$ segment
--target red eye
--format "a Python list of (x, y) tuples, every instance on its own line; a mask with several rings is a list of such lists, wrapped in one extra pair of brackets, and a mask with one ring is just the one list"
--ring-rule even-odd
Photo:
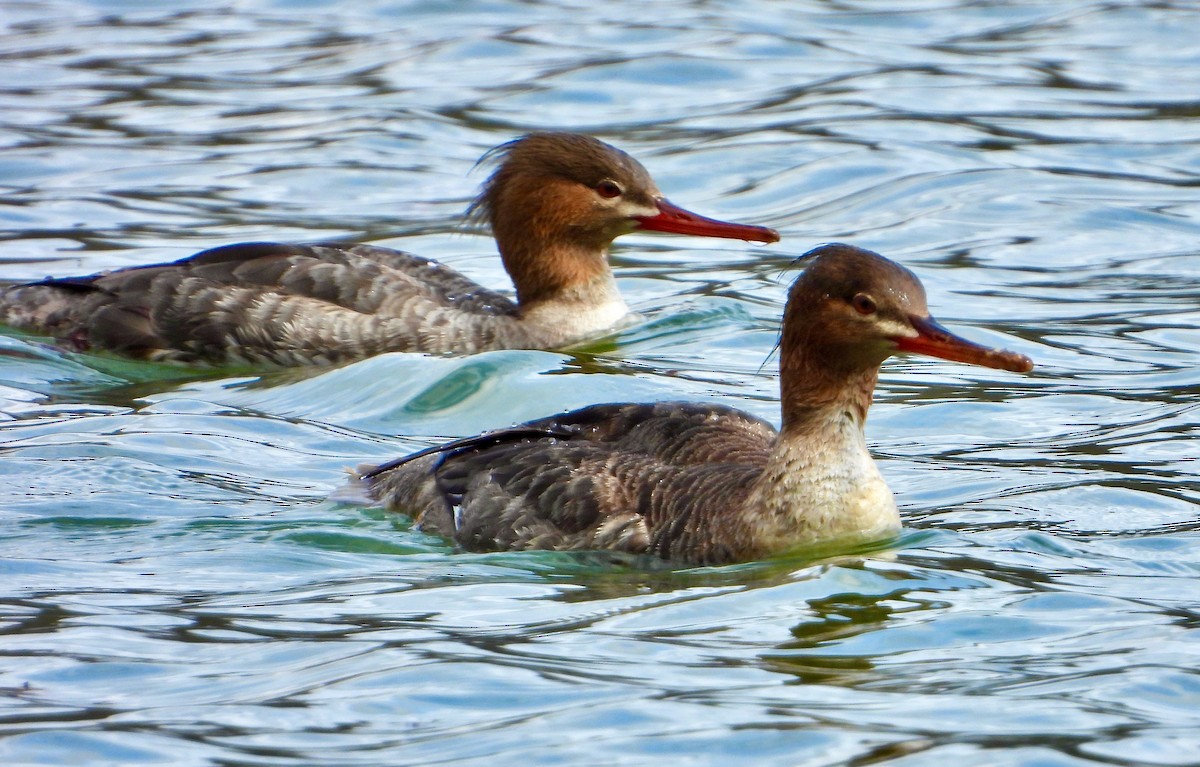
[(869, 315), (875, 313), (877, 309), (876, 302), (868, 295), (864, 293), (859, 293), (854, 296), (851, 303), (857, 312), (863, 315)]
[(621, 188), (614, 182), (610, 180), (606, 180), (601, 182), (595, 187), (595, 191), (602, 197), (607, 198), (614, 198), (620, 196), (622, 192)]

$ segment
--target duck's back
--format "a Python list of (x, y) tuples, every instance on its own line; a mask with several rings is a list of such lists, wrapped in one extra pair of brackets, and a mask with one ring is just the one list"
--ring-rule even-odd
[(414, 459), (403, 459), (364, 474), (374, 497), (417, 518), (422, 529), (452, 538), (471, 550), (548, 549), (605, 549), (706, 562), (731, 560), (728, 547), (737, 543), (735, 531), (721, 524), (693, 525), (698, 517), (733, 517), (763, 468), (776, 435), (771, 425), (731, 408), (690, 403), (597, 405), (448, 445)]
[(0, 293), (0, 322), (57, 337), (79, 350), (106, 349), (145, 359), (197, 362), (331, 363), (389, 351), (468, 352), (501, 345), (520, 345), (520, 339), (503, 337), (518, 332), (516, 303), (500, 293), (488, 290), (440, 263), (399, 251), (368, 245), (246, 243), (212, 249), (173, 263), (124, 269), (81, 278), (55, 279), (12, 287)]

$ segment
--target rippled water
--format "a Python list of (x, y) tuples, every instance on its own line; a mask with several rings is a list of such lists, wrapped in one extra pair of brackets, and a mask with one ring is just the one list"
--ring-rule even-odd
[[(784, 232), (781, 246), (645, 236), (623, 238), (615, 254), (620, 285), (648, 321), (581, 353), (502, 352), (455, 360), (391, 355), (328, 371), (195, 371), (60, 353), (27, 336), (0, 335), (0, 764), (328, 765), (333, 764), (1176, 765), (1200, 763), (1200, 564), (1196, 476), (1200, 337), (1200, 8), (1186, 2), (678, 2), (177, 2), (6, 0), (0, 5), (0, 278), (73, 274), (178, 257), (210, 245), (253, 239), (356, 239), (440, 257), (490, 285), (505, 282), (488, 238), (463, 230), (459, 217), (482, 175), (470, 167), (484, 150), (533, 128), (589, 130), (642, 158), (672, 200), (710, 215), (763, 222)], [(1029, 377), (913, 358), (888, 363), (868, 432), (907, 521), (902, 540), (886, 552), (820, 561), (782, 560), (714, 569), (652, 568), (591, 555), (458, 553), (392, 515), (327, 502), (347, 466), (563, 408), (611, 399), (712, 398), (778, 419), (772, 348), (792, 258), (820, 241), (846, 240), (898, 258), (922, 275), (939, 318), (977, 340), (1015, 347), (1040, 363)]]

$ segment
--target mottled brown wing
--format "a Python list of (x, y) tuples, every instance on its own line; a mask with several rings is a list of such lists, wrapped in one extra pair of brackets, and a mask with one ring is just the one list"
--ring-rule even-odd
[(463, 311), (492, 315), (515, 315), (518, 308), (512, 297), (504, 293), (487, 288), (440, 262), (401, 251), (369, 245), (356, 245), (345, 251), (355, 257), (369, 260), (388, 270), (404, 274), (416, 280), (418, 284), (445, 303)]
[(776, 433), (768, 424), (731, 408), (702, 404), (662, 403), (600, 405), (446, 445), (366, 472), (373, 495), (391, 507), (413, 514), (423, 529), (450, 537), (471, 550), (542, 549), (606, 549), (701, 561), (724, 561), (723, 541), (704, 538), (691, 523), (699, 515), (719, 515), (738, 508), (763, 465)]
[(57, 336), (80, 349), (98, 347), (140, 357), (186, 361), (269, 361), (289, 364), (300, 361), (337, 361), (395, 349), (422, 350), (430, 342), (413, 330), (413, 338), (398, 337), (397, 328), (419, 327), (419, 322), (388, 322), (409, 315), (421, 318), (442, 307), (481, 315), (516, 315), (515, 303), (502, 294), (486, 289), (444, 265), (398, 251), (366, 245), (243, 243), (208, 250), (177, 262), (125, 269), (83, 278), (52, 279), (6, 290), (0, 298), (0, 319), (16, 326)]
[(681, 465), (720, 462), (762, 466), (777, 432), (769, 423), (737, 409), (715, 403), (669, 402), (595, 405), (574, 411), (529, 422), (516, 429), (569, 429), (578, 432), (579, 437), (592, 441), (613, 444), (615, 449), (650, 455), (667, 464)]
[(306, 296), (365, 313), (376, 312), (385, 298), (396, 296), (397, 291), (421, 291), (467, 311), (508, 312), (516, 309), (510, 297), (485, 288), (443, 264), (404, 252), (370, 245), (243, 243), (210, 249), (173, 263), (125, 269), (86, 278), (42, 281), (42, 285), (79, 287), (85, 283), (102, 292), (125, 295), (132, 302), (140, 295), (170, 292), (171, 286), (192, 278), (217, 286), (261, 288), (296, 296)]

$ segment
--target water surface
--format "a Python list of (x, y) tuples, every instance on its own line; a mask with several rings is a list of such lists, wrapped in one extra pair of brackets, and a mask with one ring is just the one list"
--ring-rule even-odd
[[(326, 371), (195, 370), (62, 353), (26, 335), (0, 335), (0, 763), (11, 764), (330, 765), (656, 764), (853, 765), (1179, 765), (1200, 763), (1200, 564), (1196, 482), (1200, 291), (1200, 10), (1185, 2), (677, 2), (270, 2), (152, 4), (115, 0), (7, 0), (0, 13), (0, 278), (27, 279), (148, 263), (235, 241), (350, 238), (442, 258), (486, 284), (505, 284), (489, 238), (460, 221), (483, 173), (471, 166), (487, 148), (539, 127), (589, 131), (639, 156), (675, 202), (707, 214), (777, 226), (780, 246), (641, 235), (623, 238), (613, 253), (621, 288), (647, 321), (579, 352), (500, 352), (459, 359), (389, 355)], [(1040, 364), (1028, 377), (915, 358), (888, 362), (867, 432), (907, 524), (894, 547), (824, 560), (785, 559), (723, 568), (678, 568), (592, 555), (459, 553), (395, 515), (328, 502), (346, 467), (554, 410), (612, 399), (721, 400), (777, 422), (777, 382), (771, 352), (793, 259), (820, 241), (846, 240), (901, 260), (925, 280), (934, 314), (969, 337), (1026, 352)]]

